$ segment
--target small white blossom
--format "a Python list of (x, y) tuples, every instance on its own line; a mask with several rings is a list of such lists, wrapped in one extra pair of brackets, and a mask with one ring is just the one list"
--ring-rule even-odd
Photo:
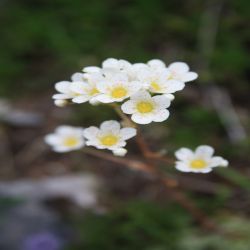
[(127, 152), (124, 148), (126, 145), (126, 140), (130, 139), (136, 135), (136, 129), (129, 127), (121, 128), (119, 122), (112, 120), (108, 121), (106, 121), (101, 124), (99, 128), (92, 126), (84, 130), (84, 136), (87, 140), (85, 145), (92, 146), (93, 146), (99, 149), (107, 149), (113, 151), (114, 155), (124, 156)]
[(228, 161), (221, 157), (217, 156), (213, 156), (215, 150), (211, 147), (206, 145), (202, 145), (198, 147), (197, 147), (195, 151), (193, 151), (187, 148), (182, 148), (178, 150), (177, 150), (175, 154), (178, 161), (176, 161), (176, 169), (177, 169), (184, 172), (205, 173), (211, 172), (214, 167), (216, 167), (220, 166), (224, 167), (228, 166)]
[(178, 80), (178, 81), (187, 82), (195, 80), (198, 76), (198, 74), (194, 72), (189, 71), (189, 67), (186, 63), (182, 62), (174, 62), (176, 63), (172, 63), (168, 66), (168, 70), (172, 73), (171, 74), (169, 79)]
[(170, 99), (163, 95), (159, 95), (151, 97), (151, 95), (146, 91), (142, 90), (131, 96), (130, 100), (126, 101), (121, 107), (122, 111), (127, 114), (132, 114), (131, 119), (135, 122), (141, 124), (148, 124), (152, 122), (161, 122), (165, 120), (169, 117), (169, 112), (166, 108), (170, 107)]
[(155, 70), (149, 67), (148, 67), (143, 70), (141, 70), (138, 74), (138, 79), (143, 82), (143, 84), (149, 91), (153, 93), (164, 94), (172, 94), (183, 89), (185, 86), (184, 82), (180, 81), (174, 80), (169, 79), (171, 75), (171, 73), (168, 69)]
[(83, 128), (69, 126), (63, 125), (65, 126), (60, 126), (56, 128), (55, 132), (46, 136), (45, 137), (45, 142), (50, 145), (53, 149), (54, 151), (59, 152), (61, 153), (79, 149), (83, 147), (85, 145), (85, 141), (83, 135)]
[(99, 102), (105, 103), (120, 102), (129, 97), (141, 89), (142, 86), (140, 82), (130, 81), (129, 81), (127, 76), (124, 74), (118, 73), (120, 74), (115, 74), (111, 77), (112, 76), (109, 76), (104, 80), (97, 83), (97, 88), (100, 93), (96, 98)]

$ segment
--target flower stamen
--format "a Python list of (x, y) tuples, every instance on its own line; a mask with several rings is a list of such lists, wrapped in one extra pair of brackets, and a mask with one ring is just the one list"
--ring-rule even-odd
[(154, 105), (150, 102), (140, 101), (142, 102), (137, 103), (136, 107), (139, 112), (142, 113), (148, 113), (152, 112), (153, 108), (154, 110)]
[(114, 135), (110, 134), (108, 135), (102, 136), (100, 139), (101, 144), (105, 146), (111, 146), (115, 145), (118, 141), (118, 137)]
[(190, 164), (191, 168), (196, 169), (202, 169), (207, 167), (207, 163), (202, 159), (194, 159), (196, 160), (192, 160)]
[(113, 89), (111, 93), (111, 96), (114, 98), (121, 98), (126, 96), (127, 94), (127, 90), (123, 87), (117, 87)]

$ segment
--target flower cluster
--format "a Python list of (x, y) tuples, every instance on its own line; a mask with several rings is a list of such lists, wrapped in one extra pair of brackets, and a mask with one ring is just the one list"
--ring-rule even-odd
[[(101, 67), (92, 66), (83, 68), (83, 72), (73, 74), (70, 81), (62, 81), (55, 84), (55, 88), (58, 93), (52, 96), (56, 105), (62, 107), (71, 102), (79, 104), (88, 102), (93, 105), (116, 103), (115, 107), (119, 108), (118, 112), (123, 119), (127, 120), (126, 114), (131, 115), (131, 119), (134, 123), (141, 124), (148, 124), (152, 122), (164, 122), (169, 116), (169, 112), (167, 108), (171, 105), (175, 93), (183, 89), (186, 83), (194, 80), (198, 77), (197, 73), (189, 71), (189, 67), (186, 63), (180, 62), (174, 62), (167, 66), (160, 60), (155, 59), (151, 60), (146, 63), (139, 63), (131, 64), (129, 61), (110, 58), (103, 62)], [(92, 146), (98, 149), (106, 149), (112, 151), (113, 155), (123, 156), (128, 152), (125, 148), (127, 140), (135, 136), (137, 132), (133, 123), (130, 127), (121, 128), (120, 122), (111, 120), (101, 123), (100, 128), (92, 126), (84, 129), (83, 128), (68, 126), (59, 126), (54, 133), (46, 136), (45, 141), (57, 152), (66, 152), (79, 149), (88, 146)], [(228, 162), (221, 157), (213, 156), (214, 151), (212, 147), (208, 146), (199, 146), (194, 152), (187, 148), (182, 148), (176, 151), (176, 169), (184, 172), (207, 173), (217, 166), (227, 166)]]
[(167, 109), (174, 98), (174, 93), (181, 90), (185, 87), (185, 83), (196, 79), (199, 76), (194, 72), (190, 72), (187, 64), (182, 62), (175, 62), (166, 67), (165, 63), (158, 59), (151, 60), (146, 63), (138, 63), (132, 64), (128, 61), (109, 58), (102, 63), (102, 67), (91, 66), (83, 68), (83, 73), (77, 73), (73, 74), (70, 81), (63, 81), (56, 83), (55, 88), (59, 93), (55, 94), (53, 97), (57, 106), (65, 106), (69, 101), (75, 103), (83, 103), (88, 102), (94, 105), (101, 103), (112, 103), (116, 102), (121, 104), (122, 111), (127, 114), (131, 114), (132, 121), (139, 124), (147, 124), (153, 122), (162, 122), (168, 118), (169, 114)]
[(53, 134), (48, 134), (45, 138), (46, 143), (52, 146), (53, 150), (61, 153), (79, 149), (85, 146), (93, 146), (99, 149), (107, 149), (112, 151), (114, 155), (120, 156), (124, 156), (128, 151), (124, 148), (126, 145), (126, 140), (130, 139), (136, 135), (136, 129), (129, 127), (121, 128), (119, 122), (113, 120), (102, 122), (99, 128), (93, 126), (84, 129), (76, 127), (68, 126), (59, 126)]

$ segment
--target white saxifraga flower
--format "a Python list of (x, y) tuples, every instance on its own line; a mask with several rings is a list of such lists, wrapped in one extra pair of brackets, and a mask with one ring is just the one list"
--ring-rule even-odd
[(143, 70), (141, 70), (138, 74), (138, 79), (143, 82), (146, 87), (149, 91), (153, 93), (164, 94), (168, 95), (171, 97), (174, 92), (182, 90), (185, 86), (184, 82), (175, 80), (169, 80), (171, 73), (170, 71), (166, 69), (156, 70), (149, 67), (148, 67)]
[(221, 157), (217, 156), (213, 156), (215, 150), (211, 147), (206, 145), (202, 145), (198, 147), (197, 147), (195, 151), (193, 151), (187, 148), (182, 148), (176, 151), (175, 155), (178, 160), (176, 163), (176, 169), (177, 169), (184, 172), (205, 173), (211, 172), (214, 167), (216, 167), (220, 166), (224, 167), (228, 166), (228, 161)]
[(169, 117), (169, 112), (166, 108), (170, 107), (170, 99), (163, 95), (159, 95), (151, 97), (151, 95), (146, 91), (142, 90), (131, 96), (130, 100), (126, 101), (121, 107), (122, 111), (127, 114), (132, 114), (131, 118), (135, 123), (142, 124), (148, 124), (152, 122), (161, 122), (165, 120)]
[(59, 126), (59, 127), (55, 129), (55, 132), (46, 136), (45, 137), (45, 142), (50, 145), (53, 149), (54, 151), (59, 152), (61, 153), (79, 149), (83, 147), (85, 145), (85, 141), (83, 135), (83, 133), (84, 129), (82, 128), (69, 126), (63, 125), (65, 126)]
[(171, 73), (169, 80), (170, 79), (181, 81), (185, 83), (186, 82), (192, 81), (196, 79), (197, 79), (198, 75), (197, 73), (189, 71), (189, 67), (186, 63), (182, 62), (173, 62), (175, 63), (171, 63), (168, 67), (168, 69)]
[(112, 72), (109, 72), (110, 75), (105, 79), (104, 80), (97, 83), (97, 88), (100, 93), (96, 98), (99, 102), (105, 103), (120, 102), (129, 97), (138, 91), (142, 88), (141, 82), (129, 81), (127, 76), (124, 74), (118, 73), (120, 74), (113, 74), (113, 76), (111, 76)]
[(106, 121), (101, 124), (99, 128), (92, 126), (84, 130), (84, 136), (87, 140), (85, 145), (92, 146), (93, 146), (99, 149), (107, 149), (113, 151), (114, 154), (120, 156), (124, 156), (127, 151), (123, 148), (126, 144), (126, 140), (130, 139), (136, 135), (136, 129), (129, 127), (121, 128), (119, 122), (112, 120), (108, 121)]

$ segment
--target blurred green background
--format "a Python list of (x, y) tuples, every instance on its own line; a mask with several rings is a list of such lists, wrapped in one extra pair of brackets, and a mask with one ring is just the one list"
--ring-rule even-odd
[[(82, 162), (80, 154), (74, 154), (59, 156), (50, 152), (32, 153), (31, 161), (27, 155), (35, 140), (62, 123), (84, 126), (95, 125), (106, 119), (114, 118), (115, 114), (107, 108), (91, 107), (87, 105), (72, 106), (63, 110), (55, 108), (51, 99), (55, 82), (70, 79), (71, 74), (78, 72), (85, 66), (100, 65), (103, 60), (109, 57), (120, 58), (134, 62), (145, 62), (154, 58), (159, 58), (168, 64), (174, 61), (186, 61), (192, 70), (199, 73), (199, 78), (193, 83), (188, 84), (183, 93), (178, 94), (171, 107), (171, 118), (162, 124), (153, 124), (143, 128), (152, 148), (156, 150), (163, 148), (172, 153), (181, 146), (194, 147), (200, 144), (209, 144), (215, 147), (219, 154), (230, 160), (231, 165), (229, 170), (219, 170), (207, 177), (190, 175), (195, 178), (213, 183), (219, 183), (219, 189), (215, 192), (207, 192), (187, 189), (187, 193), (204, 210), (225, 227), (246, 235), (250, 234), (249, 214), (250, 180), (250, 140), (249, 136), (250, 124), (250, 83), (250, 59), (249, 55), (250, 41), (249, 23), (250, 9), (250, 1), (246, 0), (186, 0), (169, 1), (159, 0), (90, 0), (3, 0), (0, 4), (0, 97), (8, 100), (15, 109), (38, 113), (46, 116), (39, 126), (30, 128), (4, 120), (1, 124), (1, 142), (11, 153), (9, 157), (3, 150), (3, 158), (0, 172), (2, 180), (25, 178), (40, 178), (56, 174), (48, 168), (52, 163), (65, 161), (70, 167), (66, 170), (67, 174), (76, 173), (82, 169), (90, 171), (104, 179), (105, 192), (100, 194), (108, 212), (103, 214), (92, 212), (84, 213), (70, 209), (63, 209), (56, 207), (65, 223), (71, 227), (74, 232), (71, 242), (67, 245), (67, 249), (78, 250), (112, 249), (177, 250), (224, 250), (249, 250), (249, 239), (245, 237), (231, 241), (212, 234), (201, 231), (193, 222), (189, 215), (177, 205), (169, 202), (167, 197), (159, 191), (160, 187), (148, 188), (143, 177), (133, 177), (124, 170), (99, 169), (96, 165), (108, 166), (103, 163), (88, 159)], [(213, 100), (214, 87), (226, 94), (225, 111), (237, 118), (236, 126), (233, 118), (225, 117)], [(241, 129), (236, 139), (231, 137), (232, 130), (237, 133), (239, 124)], [(137, 150), (130, 146), (132, 154), (137, 155)], [(6, 205), (5, 198), (0, 204)], [(135, 185), (139, 181), (142, 187)], [(119, 178), (115, 183), (114, 177)]]

